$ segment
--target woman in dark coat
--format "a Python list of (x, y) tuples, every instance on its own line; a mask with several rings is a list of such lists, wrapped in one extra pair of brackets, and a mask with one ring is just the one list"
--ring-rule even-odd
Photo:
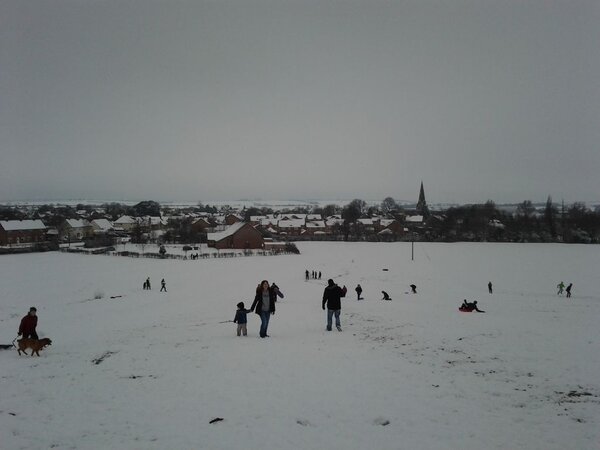
[(260, 334), (260, 338), (269, 337), (267, 333), (270, 316), (275, 314), (275, 306), (277, 295), (276, 290), (270, 287), (268, 280), (263, 280), (257, 288), (255, 298), (250, 309), (260, 316), (261, 321)]
[(37, 334), (36, 329), (38, 318), (36, 314), (37, 310), (35, 307), (31, 307), (28, 314), (22, 318), (19, 328), (18, 333), (19, 336), (23, 336), (23, 338), (39, 339)]

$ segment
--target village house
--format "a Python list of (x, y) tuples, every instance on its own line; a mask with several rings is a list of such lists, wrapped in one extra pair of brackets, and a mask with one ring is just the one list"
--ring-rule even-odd
[(283, 219), (279, 220), (277, 224), (277, 228), (280, 234), (293, 235), (300, 235), (305, 229), (305, 218), (298, 219), (294, 219), (290, 218), (288, 219)]
[(232, 225), (239, 222), (243, 221), (243, 218), (235, 214), (228, 214), (225, 216), (224, 223), (227, 225)]
[(94, 232), (91, 223), (84, 219), (66, 219), (63, 223), (61, 227), (61, 233), (63, 241), (77, 241), (85, 239), (93, 236)]
[(207, 238), (208, 246), (220, 249), (260, 249), (264, 248), (264, 241), (261, 233), (250, 224), (245, 222), (238, 222), (219, 232), (207, 234)]
[(127, 215), (123, 215), (116, 220), (113, 225), (116, 229), (121, 230), (126, 232), (130, 232), (134, 229), (137, 224), (137, 221), (132, 217)]
[(315, 235), (323, 235), (327, 234), (327, 228), (324, 220), (314, 220), (312, 221), (307, 221), (305, 227), (306, 227), (306, 231), (308, 234)]
[(93, 233), (96, 234), (105, 234), (109, 232), (113, 231), (113, 226), (111, 222), (109, 220), (105, 219), (94, 219), (91, 223), (93, 229)]
[(0, 245), (5, 246), (5, 245), (24, 244), (42, 242), (46, 240), (46, 230), (47, 228), (41, 220), (9, 220), (7, 221), (0, 221)]
[(193, 221), (191, 225), (192, 232), (197, 233), (206, 233), (209, 229), (213, 228), (214, 225), (211, 223), (205, 218), (201, 217)]

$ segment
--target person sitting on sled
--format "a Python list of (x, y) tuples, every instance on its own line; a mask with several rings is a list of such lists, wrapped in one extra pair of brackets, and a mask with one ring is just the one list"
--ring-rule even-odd
[(475, 311), (478, 312), (483, 313), (486, 311), (479, 310), (477, 306), (477, 301), (475, 301), (471, 303), (467, 302), (465, 298), (463, 302), (463, 303), (459, 308), (460, 311), (467, 312), (471, 312)]

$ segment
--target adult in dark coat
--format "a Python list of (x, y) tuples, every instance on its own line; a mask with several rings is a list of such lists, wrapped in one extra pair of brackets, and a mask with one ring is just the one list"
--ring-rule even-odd
[(270, 316), (275, 314), (275, 306), (277, 295), (276, 289), (271, 288), (267, 280), (263, 280), (257, 288), (255, 298), (250, 309), (260, 316), (261, 321), (260, 334), (260, 338), (269, 337), (267, 333), (270, 317)]
[(327, 330), (331, 332), (332, 326), (332, 319), (335, 314), (336, 326), (338, 331), (342, 331), (340, 319), (341, 303), (341, 298), (346, 296), (347, 289), (345, 285), (341, 288), (335, 284), (333, 280), (329, 278), (328, 285), (324, 290), (322, 304), (322, 308), (324, 311), (327, 304)]
[(21, 320), (18, 332), (18, 335), (24, 338), (39, 339), (37, 334), (36, 329), (38, 318), (36, 314), (38, 310), (34, 307), (31, 307), (29, 313), (25, 316)]

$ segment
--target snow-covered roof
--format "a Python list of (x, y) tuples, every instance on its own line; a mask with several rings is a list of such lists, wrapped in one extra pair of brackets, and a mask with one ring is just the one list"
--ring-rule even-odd
[(325, 226), (326, 226), (324, 221), (321, 220), (319, 221), (306, 222), (306, 228), (325, 228)]
[(419, 223), (423, 222), (423, 216), (421, 215), (413, 215), (415, 216), (410, 216), (406, 217), (405, 221), (408, 222)]
[(279, 228), (300, 228), (304, 226), (305, 224), (305, 220), (303, 219), (285, 219), (283, 220), (279, 220), (278, 225)]
[(341, 225), (342, 223), (343, 225), (344, 220), (335, 216), (330, 216), (332, 217), (327, 218), (326, 222), (327, 226), (333, 226), (337, 224)]
[(244, 226), (246, 225), (246, 222), (238, 222), (228, 227), (224, 230), (220, 232), (212, 233), (207, 233), (207, 241), (213, 241), (217, 242), (222, 240), (232, 235)]
[(396, 220), (394, 219), (380, 219), (380, 225), (384, 227), (386, 227), (393, 223)]
[(67, 224), (72, 228), (80, 228), (87, 227), (91, 224), (86, 220), (82, 219), (66, 219)]
[(167, 221), (166, 223), (163, 218), (155, 216), (143, 216), (145, 217), (138, 218), (137, 221), (142, 225), (166, 225)]
[(363, 225), (368, 226), (370, 226), (374, 224), (373, 219), (367, 218), (363, 218), (356, 220)]
[(46, 227), (41, 220), (16, 220), (0, 221), (0, 226), (6, 231), (13, 231), (36, 230), (41, 230), (46, 229)]
[(309, 214), (306, 216), (306, 220), (314, 221), (317, 220), (317, 221), (322, 220), (322, 216), (319, 214)]
[(127, 215), (126, 215), (124, 215), (120, 217), (113, 223), (118, 224), (133, 224), (137, 222), (132, 217)]
[(106, 219), (96, 219), (92, 221), (92, 225), (97, 228), (101, 231), (108, 231), (112, 229), (113, 227), (111, 222)]
[(262, 226), (266, 226), (277, 225), (277, 219), (271, 218), (264, 218), (260, 220), (260, 225)]
[(295, 213), (289, 213), (287, 214), (282, 214), (280, 217), (281, 220), (298, 220), (296, 219), (306, 220), (307, 214)]

